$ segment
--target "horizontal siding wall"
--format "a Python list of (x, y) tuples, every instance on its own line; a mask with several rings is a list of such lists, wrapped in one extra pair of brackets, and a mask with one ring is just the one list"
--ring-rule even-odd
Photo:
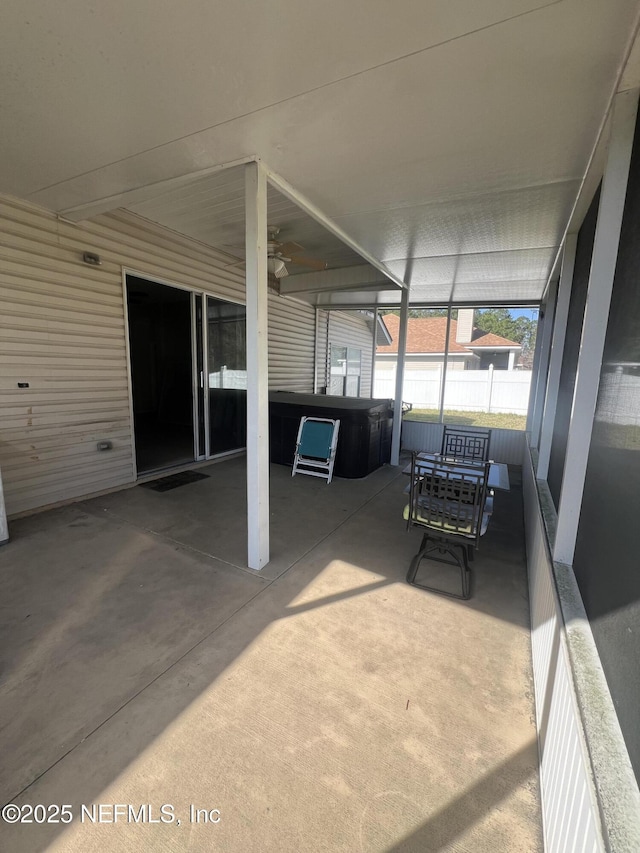
[[(361, 364), (360, 397), (371, 397), (372, 355), (373, 342), (371, 321), (363, 313), (356, 311), (332, 311), (320, 312), (326, 316), (324, 322), (328, 324), (328, 344), (343, 347), (352, 347), (361, 350)], [(321, 350), (318, 355), (319, 376), (318, 385), (321, 389), (328, 383), (328, 372), (324, 370), (328, 357), (326, 345), (327, 341), (327, 329), (325, 324), (323, 333), (318, 337), (321, 342)]]
[(315, 353), (315, 308), (305, 303), (270, 294), (269, 299), (269, 383), (270, 389), (312, 393)]
[[(402, 429), (402, 449), (429, 452), (439, 452), (441, 448), (443, 428), (441, 424), (407, 420), (403, 420)], [(522, 465), (526, 444), (524, 431), (496, 429), (492, 427), (491, 434), (490, 455), (492, 460), (507, 464)]]
[[(12, 514), (131, 483), (134, 472), (122, 280), (123, 268), (157, 280), (207, 292), (224, 299), (245, 302), (244, 274), (236, 268), (225, 269), (227, 256), (126, 211), (117, 211), (77, 225), (59, 220), (54, 214), (15, 199), (0, 196), (0, 462), (8, 514)], [(274, 297), (270, 298), (270, 364), (274, 365), (271, 386), (306, 391), (313, 388), (314, 310), (291, 300)], [(85, 250), (100, 254), (102, 266), (91, 267), (81, 261)], [(99, 453), (96, 442), (110, 439), (113, 450)], [(28, 389), (18, 389), (18, 382), (29, 382)]]
[(361, 371), (360, 392), (359, 397), (371, 397), (372, 360), (373, 344), (371, 321), (368, 321), (365, 315), (359, 312), (334, 311), (330, 313), (329, 326), (329, 343), (339, 346), (349, 346), (361, 350)]

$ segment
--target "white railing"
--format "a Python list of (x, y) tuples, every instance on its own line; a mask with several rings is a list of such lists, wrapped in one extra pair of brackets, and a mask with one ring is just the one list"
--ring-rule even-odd
[[(532, 371), (517, 371), (495, 370), (491, 367), (487, 370), (466, 371), (449, 369), (446, 375), (444, 408), (448, 410), (527, 414)], [(441, 367), (433, 370), (409, 370), (405, 372), (402, 399), (419, 409), (440, 409)], [(395, 397), (395, 371), (389, 371), (389, 377), (380, 372), (375, 375), (374, 398)]]
[[(408, 417), (403, 420), (401, 442), (403, 450), (412, 450), (439, 453), (442, 445), (443, 424), (412, 420)], [(491, 428), (490, 457), (493, 461), (514, 465), (521, 465), (525, 446), (525, 430)]]

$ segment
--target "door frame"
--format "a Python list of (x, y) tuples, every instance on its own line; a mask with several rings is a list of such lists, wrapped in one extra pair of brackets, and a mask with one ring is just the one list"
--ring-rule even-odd
[[(133, 480), (146, 477), (155, 472), (138, 473), (137, 462), (130, 347), (127, 276), (133, 276), (157, 284), (185, 291), (190, 293), (192, 378), (193, 420), (193, 437), (194, 463), (223, 458), (235, 454), (245, 448), (239, 448), (212, 455), (210, 451), (210, 434), (208, 366), (208, 335), (207, 296), (246, 308), (246, 301), (221, 296), (210, 290), (177, 283), (143, 271), (122, 266), (122, 287), (124, 311), (126, 360), (131, 438)], [(202, 396), (204, 441), (204, 455), (199, 453), (200, 403), (200, 393), (198, 377), (196, 319), (196, 298), (198, 294), (202, 299), (202, 352), (203, 392)]]

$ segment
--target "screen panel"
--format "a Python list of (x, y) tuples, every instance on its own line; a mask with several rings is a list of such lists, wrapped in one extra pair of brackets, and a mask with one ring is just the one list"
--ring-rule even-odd
[(607, 330), (596, 411), (587, 469), (574, 564), (576, 576), (636, 776), (640, 779), (640, 728), (637, 721), (640, 696), (640, 583), (638, 534), (640, 513), (640, 288), (638, 284), (640, 272), (640, 147), (637, 133), (632, 161)]
[(580, 230), (577, 243), (574, 271), (565, 340), (562, 367), (559, 386), (547, 481), (557, 510), (559, 505), (572, 404), (589, 278), (590, 268), (597, 221), (600, 190), (598, 189)]

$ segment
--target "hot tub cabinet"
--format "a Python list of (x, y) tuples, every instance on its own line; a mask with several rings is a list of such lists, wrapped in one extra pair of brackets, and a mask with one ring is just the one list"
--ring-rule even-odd
[(270, 453), (272, 462), (292, 466), (298, 429), (301, 417), (305, 416), (340, 419), (340, 426), (334, 476), (346, 478), (362, 478), (390, 460), (392, 424), (392, 401), (387, 399), (367, 399), (273, 391), (269, 394), (270, 430)]

